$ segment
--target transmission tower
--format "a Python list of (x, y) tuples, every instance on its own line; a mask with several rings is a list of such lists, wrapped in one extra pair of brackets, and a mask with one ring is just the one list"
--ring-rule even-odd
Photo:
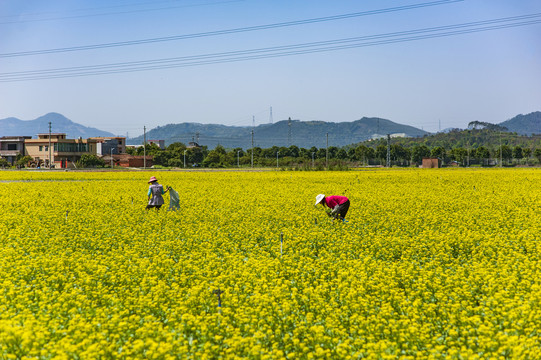
[(270, 107), (270, 113), (269, 120), (270, 124), (273, 124), (273, 118), (272, 107)]

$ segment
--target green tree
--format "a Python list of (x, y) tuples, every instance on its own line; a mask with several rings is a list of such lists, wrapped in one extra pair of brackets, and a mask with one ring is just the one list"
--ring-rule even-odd
[(468, 156), (468, 150), (462, 147), (452, 148), (449, 154), (451, 159), (460, 162), (460, 163), (465, 164), (467, 160)]
[(144, 146), (140, 146), (135, 149), (134, 154), (135, 155), (141, 156), (145, 154), (145, 150), (147, 156), (153, 156), (157, 153), (161, 151), (163, 151), (157, 144), (153, 143), (148, 143)]
[(202, 164), (203, 160), (207, 156), (208, 152), (207, 148), (208, 147), (205, 146), (201, 147), (187, 149), (186, 155), (187, 157), (187, 163), (191, 165), (190, 166)]
[[(292, 156), (290, 154), (289, 148), (285, 147), (281, 146), (283, 147), (279, 147), (278, 152), (279, 150), (279, 156), (280, 158), (288, 156)], [(275, 155), (276, 157), (276, 154)]]
[(335, 146), (329, 146), (328, 151), (328, 153), (329, 159), (333, 159), (336, 158), (336, 155), (339, 150), (339, 148)]
[(309, 150), (309, 149), (304, 148), (300, 148), (299, 151), (299, 157), (303, 158), (304, 159), (311, 159), (311, 154)]
[(387, 156), (387, 146), (383, 144), (379, 144), (376, 148), (375, 153), (376, 151), (376, 158), (380, 160), (381, 162), (385, 163)]
[(17, 165), (20, 167), (25, 167), (33, 160), (32, 157), (27, 155), (28, 156), (18, 156), (16, 161), (16, 165)]
[(342, 160), (343, 160), (347, 159), (348, 155), (345, 149), (341, 148), (336, 154), (336, 158)]
[(475, 158), (482, 162), (489, 159), (490, 157), (490, 153), (489, 149), (484, 146), (479, 146), (475, 151)]
[(361, 144), (355, 148), (354, 160), (359, 160), (363, 162), (364, 163), (366, 163), (368, 159), (368, 149), (371, 149), (366, 146)]
[(226, 166), (226, 154), (227, 154), (225, 149), (222, 145), (218, 145), (214, 148), (216, 149), (211, 150), (202, 162), (203, 166), (208, 167), (222, 167)]
[(426, 145), (422, 144), (423, 145), (418, 145), (414, 146), (411, 152), (411, 156), (412, 162), (414, 162), (418, 164), (421, 164), (424, 157), (429, 157), (431, 152), (430, 151), (430, 150)]
[(236, 147), (227, 152), (227, 162), (228, 164), (236, 166), (238, 162), (240, 163), (241, 158), (245, 156), (245, 153), (242, 148), (238, 147)]
[(315, 158), (320, 159), (326, 159), (327, 153), (326, 148), (321, 148), (318, 150), (317, 151), (315, 155)]
[(298, 158), (300, 155), (300, 149), (295, 145), (291, 145), (288, 149), (288, 156), (295, 157), (293, 158)]
[(513, 152), (511, 148), (507, 145), (502, 145), (501, 147), (497, 147), (495, 154), (495, 157), (499, 159), (501, 156), (502, 160), (509, 162), (510, 158), (511, 160), (513, 156)]
[(440, 159), (442, 162), (442, 164), (445, 160), (446, 155), (446, 151), (444, 147), (440, 146), (436, 146), (438, 147), (434, 147), (431, 151), (431, 157), (435, 157)]
[(353, 161), (358, 160), (359, 160), (356, 153), (356, 148), (352, 148), (347, 151), (348, 159)]
[(167, 146), (166, 149), (167, 151), (181, 153), (185, 150), (186, 150), (186, 146), (184, 143), (180, 142), (176, 142)]
[(521, 147), (517, 145), (517, 146), (514, 147), (512, 152), (512, 156), (514, 159), (521, 160), (524, 156), (522, 147)]
[(539, 163), (541, 164), (541, 148), (536, 148), (533, 152), (534, 157), (536, 157), (537, 158)]
[(411, 153), (409, 149), (399, 144), (392, 144), (391, 147), (391, 158), (396, 161), (400, 162), (402, 164), (409, 161), (411, 157)]
[(84, 168), (100, 166), (103, 167), (105, 164), (104, 160), (95, 155), (89, 154), (83, 154), (80, 159), (76, 162), (77, 167), (80, 168)]

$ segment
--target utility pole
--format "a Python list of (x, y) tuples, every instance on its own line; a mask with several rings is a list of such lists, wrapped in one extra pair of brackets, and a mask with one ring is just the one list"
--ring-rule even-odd
[(500, 166), (501, 168), (503, 164), (502, 147), (501, 130), (500, 129), (500, 134), (499, 138), (500, 142)]
[(328, 170), (329, 166), (328, 167), (329, 155), (328, 151), (329, 145), (329, 135), (327, 131), (326, 136), (326, 170)]
[(315, 152), (310, 153), (312, 154), (312, 168), (314, 168), (314, 156)]
[(114, 166), (113, 157), (113, 148), (112, 146), (110, 150), (111, 162), (111, 168), (112, 170)]
[(144, 169), (146, 169), (146, 126), (144, 126), (144, 142), (143, 146), (144, 152), (144, 160), (143, 158), (144, 165)]
[(51, 146), (51, 122), (48, 122), (49, 130), (49, 144), (48, 148), (49, 152), (49, 169), (53, 168), (52, 167)]
[(277, 166), (276, 166), (278, 170), (279, 164), (279, 159), (278, 161), (279, 157), (279, 151), (277, 151), (276, 156), (277, 162)]
[(288, 147), (291, 146), (291, 117), (289, 117), (288, 122)]
[(469, 167), (470, 161), (470, 142), (468, 138), (468, 142), (467, 157), (467, 167)]
[(387, 152), (386, 167), (391, 167), (391, 163), (390, 148), (390, 134), (387, 134)]
[(186, 168), (186, 155), (187, 149), (185, 149), (184, 152), (184, 168)]
[(252, 128), (251, 135), (252, 150), (251, 153), (251, 168), (253, 168), (254, 154), (254, 131)]

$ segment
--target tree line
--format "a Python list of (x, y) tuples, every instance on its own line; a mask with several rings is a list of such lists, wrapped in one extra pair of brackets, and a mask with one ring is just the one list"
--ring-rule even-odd
[[(342, 147), (331, 146), (322, 148), (312, 147), (307, 149), (293, 145), (288, 147), (281, 147), (275, 146), (268, 148), (255, 147), (251, 149), (234, 148), (228, 149), (219, 145), (210, 151), (206, 146), (188, 148), (185, 144), (178, 142), (161, 149), (155, 144), (146, 144), (146, 154), (152, 156), (154, 165), (169, 167), (245, 167), (253, 165), (255, 167), (286, 167), (306, 169), (327, 167), (368, 166), (386, 165), (388, 148), (386, 141), (378, 141)], [(443, 165), (469, 166), (473, 165), (488, 166), (503, 163), (504, 165), (525, 164), (541, 164), (541, 147), (535, 148), (505, 145), (488, 147), (483, 145), (476, 148), (431, 146), (421, 143), (413, 143), (410, 147), (391, 141), (389, 148), (391, 164), (395, 166), (413, 166), (420, 165), (425, 157), (438, 158)], [(128, 150), (132, 155), (142, 155), (145, 151), (142, 146)]]

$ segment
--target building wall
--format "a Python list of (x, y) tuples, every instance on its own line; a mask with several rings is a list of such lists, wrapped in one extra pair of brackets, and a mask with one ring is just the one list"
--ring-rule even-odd
[(122, 154), (126, 153), (126, 137), (92, 137), (91, 140), (95, 140), (99, 143), (103, 143), (101, 153), (99, 151), (97, 155), (106, 155), (110, 154), (110, 148), (111, 144), (114, 144), (114, 148), (113, 153), (116, 154)]
[(422, 167), (425, 168), (439, 168), (439, 159), (437, 158), (423, 158), (422, 161)]
[(14, 165), (16, 161), (18, 155), (24, 155), (25, 151), (25, 140), (32, 138), (29, 136), (5, 136), (0, 138), (0, 157), (6, 159), (10, 165)]
[[(72, 167), (74, 163), (80, 159), (83, 154), (97, 155), (97, 144), (95, 140), (87, 139), (66, 139), (64, 134), (51, 134), (51, 138), (49, 142), (49, 134), (38, 134), (38, 139), (27, 139), (25, 142), (25, 155), (32, 156), (35, 166), (49, 166), (49, 156), (54, 165), (59, 168)], [(49, 153), (49, 143), (52, 145)]]
[(161, 150), (165, 149), (165, 140), (147, 140), (148, 145), (149, 144), (153, 144), (157, 145)]

